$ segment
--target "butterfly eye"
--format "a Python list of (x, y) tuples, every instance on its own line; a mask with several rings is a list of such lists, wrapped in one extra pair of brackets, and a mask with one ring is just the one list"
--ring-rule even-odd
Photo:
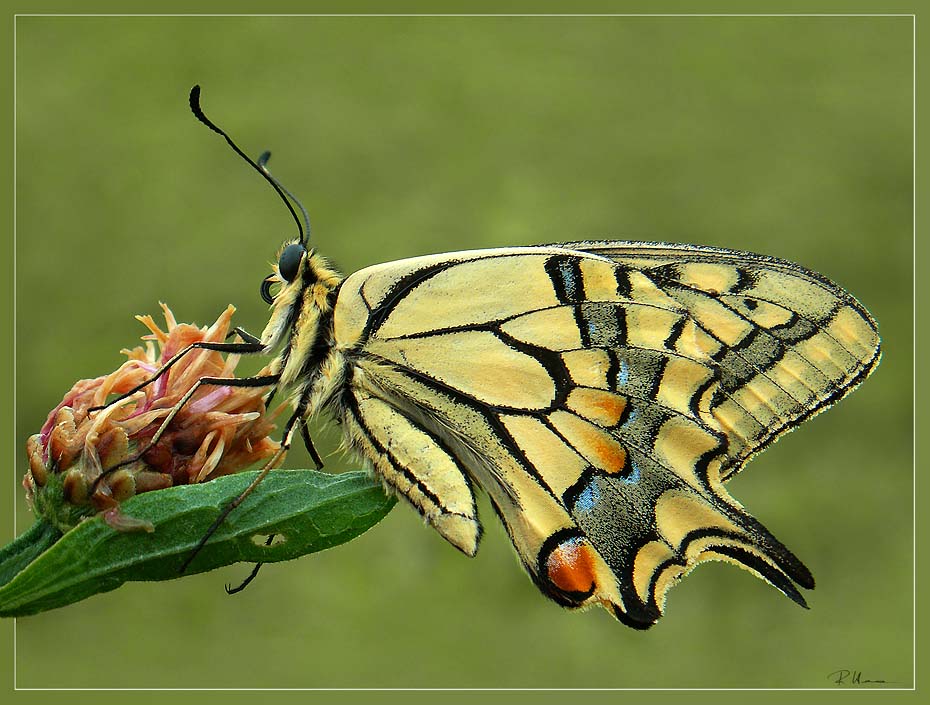
[(306, 250), (302, 244), (298, 243), (292, 243), (285, 248), (282, 253), (279, 260), (278, 269), (281, 276), (289, 283), (293, 281), (297, 275), (300, 262)]
[(268, 304), (270, 305), (274, 303), (274, 297), (271, 291), (271, 286), (275, 283), (275, 279), (272, 277), (268, 277), (263, 280), (260, 290), (262, 299)]

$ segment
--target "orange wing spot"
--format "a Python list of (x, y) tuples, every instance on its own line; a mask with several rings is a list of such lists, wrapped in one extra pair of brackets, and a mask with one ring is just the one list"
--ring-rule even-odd
[(610, 434), (597, 426), (577, 416), (573, 413), (559, 410), (552, 413), (549, 417), (555, 427), (572, 446), (590, 463), (603, 472), (614, 474), (622, 473), (626, 467), (627, 457), (626, 451), (619, 441)]
[(568, 407), (582, 416), (604, 427), (613, 427), (618, 424), (627, 406), (627, 398), (604, 390), (578, 387), (572, 390), (567, 400)]
[(596, 586), (595, 557), (589, 544), (581, 538), (573, 537), (555, 547), (547, 559), (546, 566), (549, 580), (559, 589), (567, 593), (579, 593), (588, 594), (593, 592)]
[(604, 433), (598, 433), (589, 438), (585, 439), (590, 458), (595, 466), (608, 473), (615, 474), (623, 473), (626, 463), (626, 451), (616, 440)]

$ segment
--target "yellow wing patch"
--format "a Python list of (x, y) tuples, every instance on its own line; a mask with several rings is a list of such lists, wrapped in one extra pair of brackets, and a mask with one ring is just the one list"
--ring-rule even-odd
[[(407, 368), (423, 373), (476, 400), (491, 406), (544, 409), (550, 405), (554, 397), (555, 387), (544, 366), (535, 358), (508, 345), (489, 331), (460, 331), (425, 337), (394, 339), (372, 343), (370, 351)], [(482, 360), (480, 365), (467, 364), (467, 360)]]
[(623, 472), (627, 461), (627, 451), (620, 441), (611, 434), (591, 423), (569, 412), (560, 410), (550, 414), (548, 418), (555, 429), (594, 467), (606, 473), (613, 474)]
[[(481, 310), (487, 318), (499, 320), (537, 309), (555, 305), (557, 301), (549, 281), (542, 276), (524, 276), (526, 270), (532, 271), (537, 268), (525, 266), (524, 259), (537, 260), (544, 265), (545, 255), (524, 254), (516, 256), (501, 256), (461, 262), (457, 267), (443, 269), (410, 290), (394, 307), (379, 330), (380, 337), (387, 339), (417, 334), (427, 330), (446, 329), (474, 324), (474, 311)], [(494, 280), (494, 287), (483, 287), (470, 290), (461, 288), (463, 279), (486, 279)]]

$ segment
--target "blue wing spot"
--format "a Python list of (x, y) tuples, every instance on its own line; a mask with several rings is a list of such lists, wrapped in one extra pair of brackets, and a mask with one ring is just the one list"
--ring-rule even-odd
[(640, 481), (641, 476), (641, 472), (639, 466), (635, 462), (631, 462), (632, 471), (629, 476), (620, 478), (621, 481), (627, 484), (634, 484)]
[(579, 296), (578, 283), (575, 270), (571, 261), (563, 260), (558, 263), (559, 275), (565, 290), (568, 301), (579, 301)]
[(579, 495), (574, 505), (574, 509), (581, 511), (588, 512), (592, 511), (601, 498), (600, 492), (594, 480), (592, 480)]
[(624, 360), (620, 360), (620, 368), (617, 374), (617, 387), (624, 387), (628, 384), (629, 380), (629, 364)]

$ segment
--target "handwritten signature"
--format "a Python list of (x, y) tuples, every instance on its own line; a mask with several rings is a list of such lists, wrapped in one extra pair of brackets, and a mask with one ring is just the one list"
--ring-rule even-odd
[(882, 685), (889, 685), (893, 683), (884, 679), (864, 678), (861, 671), (853, 669), (839, 669), (828, 674), (827, 678), (836, 685), (867, 685), (871, 684)]

